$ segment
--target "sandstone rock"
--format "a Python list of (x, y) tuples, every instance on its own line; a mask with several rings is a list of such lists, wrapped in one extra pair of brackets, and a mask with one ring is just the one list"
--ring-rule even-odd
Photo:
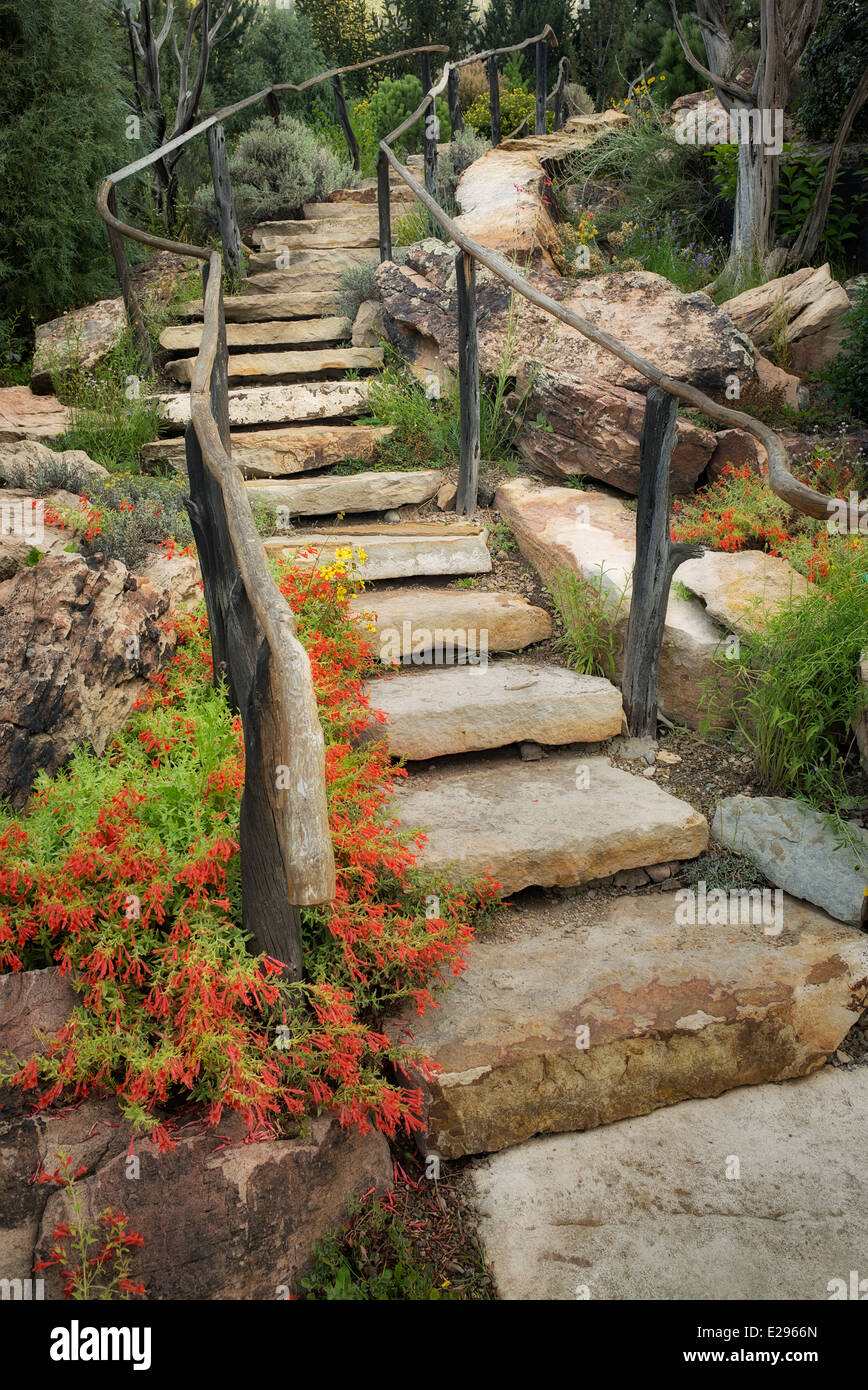
[(56, 438), (69, 427), (71, 411), (53, 396), (36, 396), (27, 386), (0, 388), (0, 444), (27, 439), (45, 440)]
[[(356, 416), (362, 413), (367, 403), (369, 384), (363, 380), (357, 380), (234, 388), (228, 391), (229, 421), (231, 426), (254, 425), (279, 425), (297, 421), (306, 421)], [(185, 427), (190, 418), (190, 396), (187, 392), (160, 394), (152, 398), (157, 403), (162, 420), (169, 424)]]
[(799, 409), (799, 401), (798, 392), (800, 383), (798, 377), (778, 367), (758, 352), (755, 357), (755, 365), (756, 375), (760, 386), (770, 391), (780, 390), (785, 404), (795, 409)]
[(45, 498), (37, 497), (21, 489), (3, 488), (0, 492), (0, 579), (7, 579), (25, 566), (40, 563), (44, 556), (62, 554), (72, 548), (77, 549), (72, 531), (46, 520), (58, 507), (67, 507), (74, 511), (79, 508), (79, 499), (67, 493), (54, 493)]
[(25, 539), (23, 535), (9, 534), (0, 528), (0, 581), (7, 579), (27, 564), (34, 548), (33, 542)]
[(161, 546), (148, 547), (148, 553), (140, 568), (141, 573), (158, 588), (168, 590), (170, 609), (174, 611), (187, 611), (195, 607), (204, 597), (199, 563), (196, 553), (184, 554), (179, 551), (171, 555)]
[(21, 1064), (43, 1051), (43, 1037), (49, 1037), (61, 1029), (79, 1000), (68, 978), (60, 974), (59, 968), (54, 966), (35, 970), (0, 974), (0, 1059), (11, 1052)]
[(378, 243), (378, 209), (362, 206), (345, 216), (313, 220), (307, 219), (264, 222), (251, 231), (251, 244), (257, 248), (269, 251), (284, 243), (292, 250), (310, 248), (376, 247)]
[(52, 388), (52, 374), (73, 366), (85, 370), (90, 370), (106, 359), (126, 326), (126, 314), (122, 298), (104, 300), (73, 311), (36, 328), (35, 350), (31, 374), (31, 388), (38, 393), (50, 393)]
[[(366, 459), (371, 457), (377, 445), (392, 435), (393, 427), (330, 425), (303, 425), (282, 429), (233, 432), (230, 437), (232, 459), (248, 477), (280, 477), (318, 469), (344, 462), (347, 458)], [(144, 462), (166, 461), (182, 472), (186, 471), (185, 439), (182, 435), (161, 439), (143, 446), (140, 452)]]
[(82, 450), (54, 451), (39, 441), (22, 440), (0, 444), (0, 480), (12, 487), (31, 488), (40, 473), (51, 475), (66, 470), (69, 474), (67, 488), (71, 485), (79, 489), (89, 482), (102, 481), (109, 477), (108, 470), (93, 460)]
[[(468, 969), (421, 1020), (402, 1015), (416, 1047), (442, 1069), (428, 1084), (428, 1148), (445, 1157), (496, 1151), (540, 1133), (590, 1129), (687, 1099), (717, 1095), (728, 1089), (814, 1072), (834, 1052), (864, 1007), (868, 974), (868, 938), (800, 902), (784, 900), (782, 935), (770, 937), (759, 924), (679, 925), (676, 899), (669, 894), (645, 894), (604, 903), (590, 921), (565, 920), (538, 934), (473, 943)], [(661, 791), (637, 782), (646, 796)]]
[(691, 858), (703, 852), (709, 838), (705, 818), (682, 801), (614, 766), (606, 759), (559, 752), (540, 764), (518, 766), (510, 756), (465, 767), (438, 769), (434, 777), (418, 773), (396, 791), (395, 805), (403, 827), (426, 832), (427, 840), (417, 861), (424, 872), (450, 875), (455, 882), (478, 877), (490, 870), (505, 895), (529, 886), (574, 886), (617, 871), (674, 857)]
[[(868, 1231), (864, 1154), (864, 1116), (868, 1098), (868, 1067), (846, 1072), (831, 1069), (785, 1084), (741, 1087), (714, 1099), (693, 1100), (590, 1132), (535, 1139), (470, 1166), (484, 1247), (502, 1300), (575, 1301), (577, 1297), (629, 1305), (635, 1300), (725, 1302), (728, 1307), (756, 1300), (793, 1303), (829, 1300), (837, 1277), (849, 1293), (850, 1269), (862, 1270)], [(731, 1345), (710, 1338), (696, 1345), (719, 1350)], [(739, 1158), (738, 1181), (730, 1157)]]
[(443, 476), (437, 469), (413, 471), (377, 471), (285, 481), (253, 480), (246, 484), (251, 501), (257, 500), (286, 508), (291, 516), (329, 515), (341, 512), (359, 513), (380, 511), (392, 506), (421, 503), (434, 496)]
[(438, 491), (436, 499), (438, 509), (443, 510), (454, 510), (456, 505), (457, 497), (457, 486), (454, 482), (447, 481), (442, 485)]
[(69, 757), (77, 744), (88, 744), (100, 755), (128, 716), (135, 700), (143, 693), (152, 674), (161, 669), (173, 650), (174, 636), (160, 623), (170, 604), (167, 591), (129, 573), (121, 563), (62, 555), (45, 557), (35, 568), (25, 568), (0, 585), (0, 794), (19, 802), (26, 796), (37, 772), (44, 767), (52, 775)]
[[(272, 322), (230, 323), (226, 326), (228, 348), (277, 347), (309, 343), (336, 342), (349, 336), (351, 326), (348, 320), (338, 315), (323, 318), (276, 320)], [(168, 350), (198, 352), (204, 327), (200, 322), (186, 325), (176, 325), (165, 329), (160, 336), (160, 345)]]
[[(640, 437), (645, 409), (645, 397), (601, 380), (592, 380), (542, 366), (530, 375), (530, 393), (524, 409), (524, 418), (516, 439), (519, 454), (530, 464), (556, 477), (575, 475), (589, 476), (634, 495), (638, 492)], [(681, 419), (671, 463), (670, 490), (674, 493), (690, 493), (715, 451), (715, 435)], [(545, 428), (531, 422), (542, 416), (546, 420)]]
[(842, 922), (859, 926), (868, 877), (868, 833), (853, 824), (854, 846), (838, 846), (836, 833), (823, 815), (790, 799), (779, 797), (751, 797), (739, 795), (722, 799), (718, 804), (712, 827), (714, 839), (750, 859), (762, 870), (768, 880), (792, 895), (817, 905)]
[(737, 469), (748, 468), (752, 473), (761, 474), (766, 466), (767, 459), (766, 450), (754, 436), (739, 428), (720, 430), (716, 433), (717, 444), (708, 462), (707, 469), (707, 478), (709, 482), (715, 481), (721, 476), (727, 466)]
[(456, 193), (460, 214), (457, 223), (467, 234), (482, 244), (500, 251), (509, 259), (524, 263), (537, 252), (549, 261), (558, 236), (557, 227), (545, 196), (546, 160), (561, 160), (589, 145), (602, 133), (628, 123), (623, 113), (608, 111), (600, 115), (571, 117), (562, 130), (543, 136), (530, 136), (517, 140), (507, 138), (472, 164), (461, 176)]
[[(629, 589), (635, 554), (635, 515), (618, 500), (604, 493), (552, 487), (535, 490), (526, 480), (516, 479), (500, 484), (495, 503), (508, 523), (523, 554), (551, 584), (562, 570), (571, 570), (601, 586), (611, 608), (617, 641), (616, 669), (620, 671), (621, 649), (629, 611)], [(669, 599), (660, 667), (659, 704), (665, 714), (697, 727), (702, 721), (704, 687), (712, 680), (724, 695), (727, 675), (720, 658), (725, 632), (711, 619), (698, 599), (686, 599), (673, 592)]]
[(740, 632), (758, 627), (770, 616), (793, 599), (801, 599), (807, 595), (810, 587), (807, 581), (787, 560), (757, 551), (727, 553), (706, 551), (702, 557), (684, 562), (677, 570), (677, 580), (705, 601), (707, 613), (731, 631)]
[(374, 594), (360, 594), (350, 600), (350, 610), (361, 620), (372, 624), (371, 646), (383, 663), (423, 666), (451, 665), (467, 656), (467, 665), (482, 668), (490, 651), (514, 651), (552, 636), (551, 620), (546, 610), (530, 605), (520, 594), (417, 588), (409, 589), (380, 589)]
[[(230, 381), (273, 376), (293, 376), (307, 377), (318, 373), (351, 370), (368, 370), (382, 365), (383, 353), (381, 348), (348, 348), (344, 347), (322, 348), (309, 347), (293, 351), (230, 354), (228, 360), (228, 375)], [(166, 371), (178, 382), (191, 382), (196, 358), (180, 358), (167, 363)]]
[(415, 760), (497, 747), (529, 740), (543, 745), (602, 741), (620, 732), (622, 717), (621, 693), (603, 678), (577, 675), (560, 667), (498, 662), (483, 668), (464, 667), (420, 672), (369, 682), (366, 689), (372, 708), (384, 711), (388, 722), (372, 731), (372, 737), (385, 738), (391, 753)]
[(357, 347), (380, 347), (386, 336), (383, 307), (379, 300), (366, 300), (360, 305), (352, 327), (352, 344)]
[(844, 335), (842, 320), (849, 308), (849, 299), (843, 287), (831, 277), (829, 264), (816, 269), (807, 267), (748, 290), (724, 303), (722, 308), (758, 347), (774, 343), (776, 333), (785, 336), (789, 361), (798, 375), (803, 375), (835, 356)]
[[(684, 296), (670, 281), (647, 272), (611, 272), (575, 283), (540, 267), (526, 275), (535, 286), (606, 331), (669, 374), (710, 392), (724, 390), (727, 376), (735, 373), (744, 381), (753, 376), (754, 350), (748, 338), (701, 291)], [(507, 285), (482, 269), (477, 272), (480, 368), (484, 374), (497, 375), (507, 359), (520, 389), (529, 381), (530, 364), (538, 362), (556, 372), (604, 381), (643, 394), (649, 380), (576, 331), (523, 299), (514, 304)], [(405, 264), (383, 263), (377, 268), (377, 281), (383, 303), (387, 328), (395, 344), (412, 359), (430, 355), (434, 343), (440, 368), (456, 373), (458, 354), (454, 259), (442, 243), (426, 241), (408, 249)]]
[[(379, 248), (375, 246), (352, 248), (327, 248), (296, 250), (269, 238), (269, 248), (249, 257), (247, 265), (247, 277), (242, 283), (242, 293), (248, 293), (255, 287), (264, 290), (290, 291), (297, 286), (304, 287), (306, 275), (311, 277), (309, 288), (327, 291), (333, 287), (334, 279), (348, 269), (370, 264), (375, 265), (379, 260)], [(268, 280), (262, 277), (279, 271), (283, 278)], [(331, 285), (325, 277), (331, 275)]]
[[(338, 298), (336, 286), (328, 289), (308, 290), (293, 288), (283, 293), (246, 293), (227, 297), (224, 301), (224, 312), (227, 323), (245, 323), (261, 321), (304, 319), (320, 316), (336, 316), (339, 311)], [(180, 304), (176, 311), (181, 318), (203, 319), (203, 301), (199, 299)]]
[[(270, 537), (265, 542), (267, 551), (295, 554), (300, 562), (323, 567), (334, 563), (336, 548), (349, 546), (364, 550), (366, 558), (361, 567), (362, 579), (369, 581), (437, 575), (458, 575), (488, 573), (492, 569), (485, 531), (459, 523), (454, 526), (396, 526), (387, 532), (295, 532), (291, 535)], [(313, 550), (309, 557), (299, 553)]]

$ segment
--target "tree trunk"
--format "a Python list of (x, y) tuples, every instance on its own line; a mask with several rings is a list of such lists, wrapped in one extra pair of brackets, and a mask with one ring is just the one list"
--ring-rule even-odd
[(743, 141), (737, 145), (738, 172), (733, 225), (728, 268), (739, 281), (743, 272), (754, 263), (766, 267), (772, 252), (774, 195), (778, 177), (779, 159), (768, 155), (763, 144)]

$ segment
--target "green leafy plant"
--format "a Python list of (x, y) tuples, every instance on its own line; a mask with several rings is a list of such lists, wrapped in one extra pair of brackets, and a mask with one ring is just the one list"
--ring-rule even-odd
[(81, 449), (112, 472), (137, 464), (140, 446), (157, 438), (160, 420), (158, 407), (148, 394), (151, 381), (141, 375), (138, 354), (129, 329), (125, 329), (106, 360), (91, 371), (85, 371), (76, 359), (74, 347), (65, 356), (64, 365), (52, 372), (52, 382), (58, 398), (71, 407), (71, 424), (54, 446), (62, 450)]
[(605, 566), (589, 578), (565, 567), (557, 572), (548, 588), (564, 630), (554, 643), (571, 669), (581, 674), (596, 674), (614, 678), (619, 641), (616, 625), (624, 609), (627, 585), (620, 589), (606, 580)]
[(412, 1301), (453, 1300), (459, 1298), (446, 1281), (436, 1282), (436, 1270), (415, 1254), (409, 1232), (403, 1220), (379, 1202), (363, 1203), (357, 1197), (349, 1200), (349, 1219), (341, 1237), (331, 1234), (314, 1247), (315, 1261), (311, 1274), (301, 1282), (303, 1298), (311, 1300), (340, 1301), (376, 1301), (391, 1300)]
[[(350, 164), (339, 159), (331, 149), (319, 144), (312, 130), (295, 118), (285, 117), (277, 127), (269, 116), (257, 121), (240, 136), (229, 160), (236, 212), (242, 224), (300, 216), (304, 202), (325, 200), (337, 188), (353, 186), (359, 180)], [(212, 184), (204, 184), (197, 189), (193, 201), (193, 209), (210, 232), (217, 228), (216, 207)]]
[(834, 361), (826, 367), (824, 375), (838, 401), (852, 414), (864, 421), (868, 421), (868, 282), (857, 289), (854, 301), (844, 321), (847, 331), (847, 335)]
[[(500, 92), (500, 107), (501, 129), (503, 136), (509, 136), (528, 119), (532, 128), (535, 105), (535, 96), (525, 91), (522, 86), (506, 88)], [(474, 101), (464, 114), (466, 125), (471, 127), (479, 135), (491, 139), (491, 124), (490, 101), (488, 94), (483, 91)], [(546, 129), (550, 132), (553, 128), (554, 116), (550, 109), (546, 116)]]
[(39, 1171), (39, 1183), (53, 1182), (63, 1188), (71, 1220), (59, 1224), (54, 1230), (49, 1258), (35, 1264), (35, 1272), (56, 1266), (62, 1273), (65, 1299), (76, 1301), (126, 1301), (135, 1296), (145, 1296), (145, 1284), (131, 1280), (131, 1251), (144, 1244), (141, 1234), (130, 1230), (128, 1220), (123, 1212), (108, 1208), (101, 1210), (93, 1223), (86, 1221), (83, 1198), (76, 1187), (77, 1180), (88, 1170), (83, 1166), (73, 1173), (71, 1156), (63, 1150), (54, 1156), (59, 1166), (52, 1172), (46, 1169)]

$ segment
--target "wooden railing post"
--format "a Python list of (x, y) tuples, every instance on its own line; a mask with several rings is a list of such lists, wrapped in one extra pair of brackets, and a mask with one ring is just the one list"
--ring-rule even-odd
[(457, 284), (459, 383), (460, 401), (460, 439), (459, 476), (456, 506), (457, 513), (468, 515), (475, 512), (477, 505), (480, 446), (480, 390), (476, 298), (476, 268), (474, 258), (459, 249), (455, 260)]
[[(122, 234), (109, 224), (108, 233), (117, 277), (143, 375), (149, 375), (153, 369), (153, 359), (150, 337), (133, 283), (129, 263), (126, 255)], [(108, 191), (107, 206), (113, 217), (117, 217), (117, 197), (115, 185), (113, 183)]]
[(451, 138), (453, 138), (464, 129), (464, 120), (460, 108), (459, 85), (459, 74), (455, 68), (450, 68), (447, 84), (447, 96), (450, 118)]
[[(433, 198), (437, 199), (437, 160), (438, 156), (437, 145), (439, 134), (439, 124), (436, 111), (436, 99), (432, 101), (424, 116), (422, 141), (423, 145), (424, 177), (426, 189)], [(430, 58), (428, 52), (421, 54), (421, 70), (423, 97), (430, 91), (431, 85)]]
[(546, 133), (547, 77), (547, 65), (548, 45), (547, 40), (539, 40), (536, 45), (536, 90), (535, 113), (535, 135), (541, 135)]
[(385, 152), (381, 149), (378, 156), (377, 172), (378, 190), (379, 245), (381, 262), (392, 260), (391, 212), (390, 195), (390, 166)]
[(486, 60), (489, 88), (491, 127), (491, 141), (493, 147), (499, 145), (501, 138), (501, 124), (498, 65), (496, 56), (491, 56)]
[(678, 401), (658, 386), (649, 387), (640, 441), (640, 466), (636, 530), (636, 552), (622, 676), (622, 692), (625, 716), (631, 737), (656, 737), (659, 667), (667, 606), (673, 573), (680, 564), (703, 553), (703, 547), (671, 543), (669, 532), (669, 497), (670, 459), (676, 442)]
[(350, 157), (354, 170), (358, 173), (361, 168), (360, 151), (358, 141), (350, 121), (346, 102), (342, 76), (338, 73), (332, 78), (335, 103), (337, 115), (345, 136)]
[(207, 141), (211, 171), (218, 217), (224, 264), (232, 280), (236, 281), (240, 278), (243, 260), (243, 247), (234, 207), (224, 129), (220, 123), (207, 130)]
[(565, 122), (564, 110), (565, 100), (565, 90), (569, 68), (569, 63), (567, 57), (561, 57), (558, 66), (558, 77), (554, 95), (554, 129), (558, 130), (562, 128)]
[(269, 91), (266, 97), (266, 103), (268, 110), (272, 117), (276, 126), (280, 126), (281, 120), (281, 109), (277, 96), (273, 91)]

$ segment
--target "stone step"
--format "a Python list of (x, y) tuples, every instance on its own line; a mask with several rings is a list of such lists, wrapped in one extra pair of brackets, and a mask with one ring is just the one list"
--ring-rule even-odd
[[(428, 1148), (446, 1157), (498, 1151), (538, 1134), (592, 1129), (687, 1099), (715, 1096), (728, 1089), (795, 1077), (815, 1070), (838, 1047), (864, 1007), (868, 969), (868, 938), (806, 904), (784, 897), (780, 936), (767, 935), (759, 922), (733, 921), (727, 925), (687, 925), (678, 920), (684, 904), (672, 892), (619, 897), (578, 916), (572, 903), (509, 907), (495, 938), (473, 942), (468, 968), (422, 1019), (407, 1014), (392, 1023), (390, 1033), (412, 1032), (413, 1046), (443, 1069), (428, 1082)], [(638, 836), (647, 832), (641, 803), (633, 814)], [(560, 821), (552, 804), (545, 825), (557, 835)], [(462, 807), (442, 793), (442, 802), (457, 819)]]
[[(368, 202), (352, 200), (347, 197), (339, 201), (304, 203), (303, 210), (306, 219), (319, 220), (330, 220), (360, 219), (366, 216), (366, 209), (372, 207), (374, 217), (378, 216), (376, 197)], [(398, 204), (398, 215), (402, 215), (416, 200), (413, 193), (399, 180), (397, 185), (393, 185), (390, 201), (393, 211)], [(372, 187), (376, 191), (376, 180)]]
[(398, 789), (396, 804), (403, 826), (424, 830), (428, 840), (418, 859), (422, 871), (452, 876), (455, 881), (478, 877), (490, 870), (506, 895), (529, 886), (576, 886), (627, 869), (696, 857), (708, 844), (708, 829), (704, 816), (647, 779), (615, 768), (606, 757), (584, 757), (561, 752), (528, 764), (506, 755), (456, 768), (437, 768), (432, 774), (417, 773)]
[[(319, 426), (303, 426), (282, 430), (257, 430), (246, 432), (234, 432), (230, 435), (232, 458), (247, 475), (255, 477), (281, 477), (335, 465), (349, 458), (369, 459), (376, 445), (393, 434), (392, 427), (323, 425)], [(165, 461), (182, 471), (185, 467), (185, 438), (176, 436), (144, 445), (140, 451), (143, 461)]]
[(447, 669), (416, 671), (369, 682), (366, 689), (372, 707), (386, 713), (387, 723), (376, 730), (376, 737), (384, 737), (392, 754), (414, 760), (495, 748), (526, 741), (552, 745), (603, 741), (621, 733), (623, 715), (621, 693), (604, 678), (579, 675), (557, 666), (499, 662), (478, 669), (466, 666)]
[[(244, 323), (227, 323), (226, 329), (228, 349), (254, 347), (280, 347), (301, 344), (335, 343), (350, 337), (352, 326), (347, 319), (338, 316), (323, 318), (284, 320)], [(170, 351), (199, 351), (203, 329), (202, 322), (165, 328), (159, 337), (161, 346)]]
[[(325, 290), (308, 290), (295, 288), (285, 293), (251, 293), (232, 296), (224, 298), (224, 312), (227, 323), (242, 322), (246, 323), (310, 318), (318, 316), (335, 316), (338, 312), (338, 302), (336, 288)], [(203, 301), (199, 299), (183, 303), (178, 308), (179, 317), (203, 320)]]
[(551, 637), (552, 625), (548, 612), (528, 603), (522, 596), (513, 593), (447, 589), (380, 589), (376, 594), (360, 595), (351, 600), (350, 608), (358, 617), (373, 624), (372, 642), (384, 664), (425, 666), (463, 664), (466, 656), (470, 665), (482, 667), (489, 651), (514, 651)]
[[(232, 354), (228, 357), (228, 372), (230, 380), (271, 376), (305, 376), (321, 371), (372, 370), (383, 364), (383, 348), (357, 347), (311, 348), (296, 351)], [(175, 359), (167, 364), (166, 370), (176, 381), (188, 383), (192, 380), (196, 357)]]
[[(592, 1131), (535, 1139), (469, 1165), (485, 1254), (502, 1300), (619, 1302), (628, 1305), (639, 1300), (725, 1302), (732, 1307), (748, 1301), (798, 1302), (865, 1298), (866, 1284), (859, 1292), (860, 1256), (868, 1244), (868, 1190), (864, 1159), (864, 1119), (868, 1105), (868, 1066), (827, 1069), (783, 1084), (741, 1086), (713, 1099), (692, 1100)], [(709, 1338), (706, 1348), (731, 1345)]]
[[(295, 421), (307, 421), (360, 415), (366, 409), (368, 395), (368, 380), (321, 382), (233, 388), (228, 393), (230, 426), (266, 424), (279, 425)], [(156, 400), (162, 421), (184, 428), (190, 419), (190, 402), (189, 393), (160, 393), (150, 399)]]
[(364, 551), (366, 558), (361, 567), (362, 579), (369, 581), (439, 575), (464, 575), (490, 572), (492, 565), (486, 542), (486, 531), (459, 524), (415, 528), (411, 525), (390, 527), (386, 529), (296, 532), (289, 536), (276, 536), (265, 539), (266, 550), (288, 554), (313, 549), (315, 553), (306, 562), (320, 567), (333, 564), (337, 548), (350, 546)]
[(267, 268), (246, 277), (241, 283), (241, 297), (269, 295), (278, 295), (284, 298), (300, 293), (306, 296), (336, 294), (341, 269), (316, 269), (294, 266), (288, 269)]
[(426, 501), (436, 493), (442, 481), (442, 474), (437, 470), (413, 471), (371, 471), (342, 476), (327, 475), (311, 479), (284, 481), (253, 480), (247, 483), (249, 498), (287, 509), (289, 516), (302, 516), (373, 512)]
[(357, 217), (348, 217), (337, 220), (315, 220), (278, 221), (261, 224), (251, 232), (251, 242), (254, 249), (268, 251), (285, 244), (292, 250), (339, 248), (376, 247), (379, 243), (378, 216), (375, 208), (361, 210)]
[[(283, 269), (286, 273), (307, 274), (330, 277), (329, 284), (333, 285), (339, 276), (347, 269), (369, 264), (376, 265), (379, 261), (379, 247), (337, 248), (306, 250), (291, 249), (289, 267), (284, 264), (287, 247), (272, 247), (248, 257), (246, 283), (253, 283), (257, 276), (265, 272), (273, 272)], [(276, 263), (282, 256), (281, 265)]]

